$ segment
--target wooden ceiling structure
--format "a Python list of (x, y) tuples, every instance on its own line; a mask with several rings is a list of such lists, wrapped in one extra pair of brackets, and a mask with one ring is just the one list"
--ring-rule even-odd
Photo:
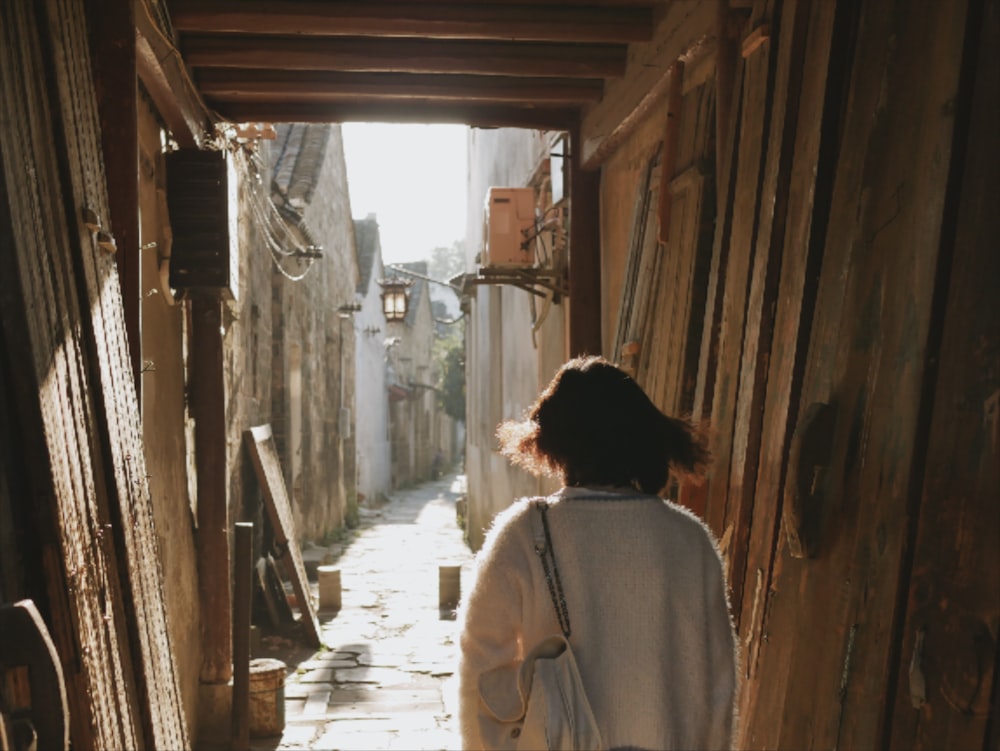
[(522, 127), (568, 130), (604, 96), (607, 83), (626, 75), (631, 46), (649, 43), (658, 19), (672, 3), (662, 0), (510, 0), (495, 2), (441, 0), (164, 0), (179, 52), (202, 100), (221, 119), (236, 122), (454, 122), (483, 127)]

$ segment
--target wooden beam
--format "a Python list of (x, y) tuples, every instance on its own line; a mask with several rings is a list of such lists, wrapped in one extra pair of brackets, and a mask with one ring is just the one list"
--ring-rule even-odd
[(580, 162), (580, 144), (579, 129), (576, 125), (571, 132), (570, 221), (569, 273), (570, 295), (569, 306), (569, 355), (573, 357), (588, 354), (602, 354), (601, 279), (600, 235), (599, 219), (600, 213), (600, 171), (583, 171)]
[(192, 67), (276, 68), (288, 70), (334, 70), (360, 72), (462, 73), (469, 74), (598, 78), (619, 76), (625, 73), (627, 46), (606, 44), (524, 43), (509, 42), (401, 39), (311, 39), (258, 36), (237, 37), (194, 35), (185, 37), (182, 46), (185, 61)]
[(669, 69), (678, 60), (693, 68), (701, 58), (711, 53), (715, 44), (715, 9), (712, 3), (675, 2), (669, 4), (655, 31), (653, 41), (631, 45), (627, 69), (620, 79), (607, 82), (603, 99), (585, 113), (581, 127), (582, 152), (581, 157), (583, 169), (594, 169), (610, 155), (666, 96), (669, 86)]
[(318, 123), (361, 122), (416, 123), (461, 123), (476, 127), (510, 127), (546, 130), (567, 130), (577, 120), (578, 111), (572, 108), (548, 109), (496, 105), (438, 104), (419, 101), (389, 102), (289, 103), (285, 104), (241, 102), (240, 103), (211, 102), (221, 117), (231, 122), (307, 122)]
[(478, 39), (577, 42), (624, 42), (649, 41), (652, 29), (652, 10), (647, 7), (571, 7), (545, 4), (520, 6), (496, 3), (464, 4), (397, 2), (285, 2), (278, 4), (265, 0), (176, 0), (170, 4), (173, 27), (182, 32), (338, 36), (427, 37), (443, 39)]
[(598, 101), (603, 91), (603, 80), (595, 79), (510, 77), (506, 76), (434, 75), (396, 73), (343, 73), (323, 71), (290, 71), (284, 70), (211, 68), (198, 71), (197, 84), (203, 95), (217, 102), (235, 101), (306, 102), (366, 101), (411, 99), (489, 103), (530, 104), (538, 106), (556, 107)]
[(135, 17), (137, 74), (175, 140), (183, 148), (201, 146), (209, 137), (211, 126), (205, 107), (189, 78), (184, 63), (178, 51), (151, 16), (145, 0), (140, 0)]
[(234, 534), (233, 659), (232, 726), (232, 751), (248, 751), (250, 747), (250, 670), (251, 648), (250, 640), (254, 569), (253, 564), (253, 535), (254, 527), (252, 523), (236, 523)]
[(227, 683), (232, 676), (232, 616), (230, 592), (230, 556), (226, 461), (225, 370), (223, 359), (222, 320), (222, 302), (217, 299), (194, 299), (191, 304), (192, 371), (191, 404), (194, 418), (197, 474), (197, 544), (202, 652), (201, 682), (209, 684)]

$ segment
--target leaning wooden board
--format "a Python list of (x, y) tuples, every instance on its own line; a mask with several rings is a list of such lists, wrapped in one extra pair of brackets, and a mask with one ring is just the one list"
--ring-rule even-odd
[(294, 526), (290, 506), (273, 439), (270, 424), (253, 427), (243, 433), (263, 491), (268, 517), (273, 529), (276, 544), (285, 549), (280, 558), (291, 581), (298, 601), (308, 643), (313, 646), (320, 646), (321, 641), (319, 624), (315, 606), (313, 602), (298, 542), (294, 534)]

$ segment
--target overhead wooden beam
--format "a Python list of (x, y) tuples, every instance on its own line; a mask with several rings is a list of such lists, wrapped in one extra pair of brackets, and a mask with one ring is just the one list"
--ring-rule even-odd
[(333, 70), (357, 72), (460, 73), (468, 74), (597, 78), (621, 76), (625, 71), (627, 46), (606, 44), (524, 43), (485, 41), (393, 39), (311, 39), (258, 36), (216, 36), (194, 35), (184, 37), (182, 44), (184, 58), (191, 67), (276, 68), (287, 70)]
[(416, 101), (394, 102), (389, 101), (375, 102), (297, 103), (278, 104), (271, 102), (254, 103), (250, 102), (215, 103), (210, 100), (209, 104), (216, 105), (216, 111), (222, 118), (231, 122), (311, 122), (315, 123), (364, 122), (409, 123), (459, 123), (477, 127), (508, 127), (550, 130), (567, 130), (578, 119), (578, 110), (574, 108), (547, 109), (496, 105), (480, 105)]
[(688, 69), (699, 67), (699, 61), (715, 49), (716, 5), (709, 2), (674, 2), (669, 4), (654, 33), (653, 42), (631, 46), (628, 69), (621, 80), (611, 81), (606, 85), (604, 97), (585, 114), (581, 125), (582, 161), (584, 169), (593, 169), (600, 165), (653, 109), (662, 103), (669, 89), (670, 79), (669, 71), (675, 61), (681, 60)]
[(476, 39), (579, 42), (624, 42), (649, 41), (652, 31), (652, 10), (647, 7), (598, 7), (586, 4), (578, 7), (542, 4), (521, 6), (497, 3), (467, 4), (396, 2), (291, 2), (275, 3), (270, 0), (175, 0), (171, 4), (171, 21), (180, 32), (338, 36), (427, 37), (445, 39)]
[(603, 79), (539, 78), (450, 74), (344, 73), (321, 71), (299, 71), (213, 68), (199, 70), (197, 77), (198, 87), (204, 96), (220, 101), (322, 102), (397, 99), (421, 99), (444, 101), (525, 103), (539, 106), (554, 107), (598, 101), (603, 91)]

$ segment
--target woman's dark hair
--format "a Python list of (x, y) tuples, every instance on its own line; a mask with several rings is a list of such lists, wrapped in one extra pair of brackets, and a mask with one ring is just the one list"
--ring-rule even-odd
[(688, 421), (667, 416), (652, 403), (635, 380), (602, 357), (591, 356), (573, 359), (563, 365), (521, 421), (505, 421), (497, 429), (501, 452), (515, 464), (535, 474), (558, 474), (569, 485), (632, 486), (645, 493), (657, 494), (666, 486), (671, 472), (680, 477), (699, 477), (707, 465), (710, 455), (702, 439)]

